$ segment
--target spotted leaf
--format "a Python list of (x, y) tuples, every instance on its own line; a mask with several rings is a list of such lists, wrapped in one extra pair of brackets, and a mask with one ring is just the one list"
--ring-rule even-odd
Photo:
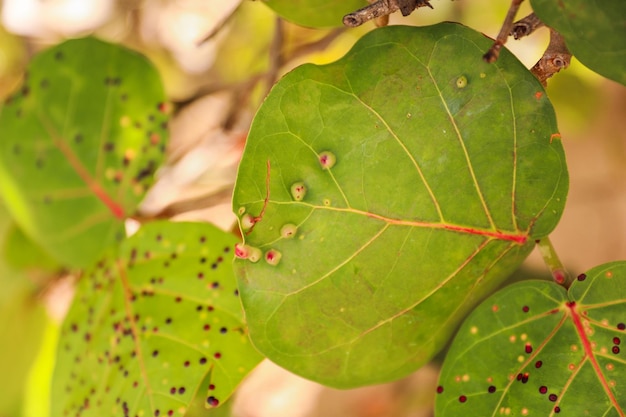
[(52, 416), (183, 416), (190, 405), (200, 400), (208, 407), (214, 407), (224, 402), (247, 372), (260, 361), (260, 356), (249, 342), (231, 263), (235, 238), (207, 224), (157, 222), (142, 227), (137, 234), (122, 243), (118, 256), (106, 258), (84, 274), (78, 286), (74, 302), (61, 330), (53, 388)]
[(517, 267), (533, 247), (534, 241), (552, 231), (561, 215), (568, 185), (565, 161), (552, 107), (538, 81), (507, 51), (496, 64), (484, 64), (480, 58), (491, 42), (481, 34), (457, 24), (441, 24), (429, 27), (387, 27), (368, 33), (341, 61), (325, 66), (305, 65), (288, 74), (273, 89), (253, 122), (238, 174), (233, 206), (241, 221), (244, 238), (235, 266), (254, 344), (273, 361), (297, 373), (333, 386), (346, 387), (398, 379), (427, 362), (443, 347), (464, 315)]
[(626, 340), (626, 262), (622, 261), (598, 266), (579, 276), (568, 291), (551, 282), (529, 281), (511, 285), (488, 299), (473, 312), (462, 326), (448, 353), (442, 369), (436, 404), (436, 417), (465, 415), (486, 416), (553, 416), (557, 415), (622, 416), (626, 414), (626, 392), (623, 385), (626, 380), (626, 357), (623, 344)]
[(124, 48), (91, 38), (68, 41), (45, 51), (33, 58), (21, 88), (0, 108), (0, 190), (12, 214), (26, 233), (62, 263), (74, 266), (86, 266), (94, 262), (107, 246), (123, 237), (123, 220), (133, 212), (152, 180), (152, 173), (161, 163), (167, 135), (166, 125), (167, 117), (164, 93), (157, 71), (145, 58)]
[(605, 0), (597, 2), (591, 2), (584, 0), (531, 0), (533, 9), (543, 22), (555, 29), (564, 37), (568, 48), (584, 65), (606, 77), (626, 85), (626, 49), (623, 44), (626, 37), (626, 11), (623, 0)]

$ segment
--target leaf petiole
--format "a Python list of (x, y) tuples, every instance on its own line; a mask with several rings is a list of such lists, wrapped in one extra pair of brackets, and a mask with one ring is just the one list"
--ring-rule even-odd
[(572, 281), (570, 276), (565, 269), (558, 256), (548, 236), (536, 241), (537, 247), (544, 261), (549, 268), (555, 282), (563, 287), (567, 288), (571, 285)]

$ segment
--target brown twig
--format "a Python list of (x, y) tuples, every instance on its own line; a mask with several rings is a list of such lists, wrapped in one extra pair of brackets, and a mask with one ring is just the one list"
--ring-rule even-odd
[(204, 36), (195, 43), (199, 47), (201, 46), (210, 40), (226, 26), (231, 20), (241, 5), (237, 5), (233, 11), (226, 16), (220, 21)]
[(539, 28), (544, 26), (544, 23), (534, 14), (536, 13), (532, 13), (514, 23), (510, 33), (516, 40), (529, 35)]
[(344, 16), (343, 21), (343, 25), (350, 27), (356, 27), (371, 20), (390, 15), (390, 14), (400, 10), (403, 16), (407, 16), (413, 12), (416, 8), (423, 7), (428, 7), (433, 8), (429, 1), (430, 0), (378, 0), (363, 8)]
[(512, 0), (511, 4), (508, 11), (500, 31), (495, 40), (491, 48), (483, 56), (483, 58), (486, 62), (491, 63), (495, 62), (498, 58), (500, 50), (505, 43), (512, 29), (514, 20), (518, 10), (523, 0)]
[(547, 85), (547, 79), (551, 77), (562, 69), (568, 68), (572, 55), (569, 51), (562, 36), (556, 30), (550, 29), (550, 41), (548, 46), (542, 57), (539, 60), (533, 67), (531, 71), (540, 82), (545, 86)]
[[(389, 21), (389, 15), (384, 15), (374, 19), (375, 26), (379, 27), (383, 27), (388, 25)], [(373, 4), (377, 2), (379, 0), (368, 0), (368, 4)]]

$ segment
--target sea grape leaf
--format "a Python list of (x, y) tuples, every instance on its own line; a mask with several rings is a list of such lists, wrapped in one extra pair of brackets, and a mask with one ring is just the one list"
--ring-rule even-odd
[[(117, 257), (106, 258), (85, 274), (79, 283), (73, 304), (64, 322), (61, 332), (54, 377), (52, 415), (109, 416), (159, 416), (184, 415), (189, 405), (199, 396), (207, 406), (217, 406), (226, 400), (240, 381), (262, 358), (249, 342), (231, 262), (235, 237), (208, 224), (156, 222), (142, 227), (137, 234), (122, 243)], [(204, 383), (207, 389), (198, 391)]]
[(162, 161), (167, 137), (165, 96), (157, 71), (145, 58), (127, 49), (91, 38), (68, 41), (44, 51), (33, 58), (21, 89), (8, 99), (0, 110), (0, 190), (13, 216), (21, 227), (31, 238), (62, 263), (72, 266), (89, 266), (100, 256), (105, 248), (124, 236), (123, 220), (133, 212), (152, 180), (152, 174)]
[(338, 27), (343, 26), (343, 16), (369, 4), (363, 0), (347, 0), (343, 1), (329, 0), (263, 0), (263, 2), (280, 16), (287, 20), (302, 26), (319, 28), (330, 27)]
[(275, 86), (256, 115), (240, 165), (233, 201), (246, 244), (239, 246), (235, 268), (253, 343), (271, 360), (296, 373), (332, 386), (346, 387), (397, 379), (421, 366), (442, 348), (463, 316), (521, 263), (533, 246), (533, 241), (551, 232), (561, 215), (569, 181), (553, 110), (539, 83), (516, 58), (506, 51), (496, 65), (481, 62), (481, 53), (491, 42), (481, 34), (458, 24), (445, 23), (423, 28), (396, 26), (374, 30), (361, 39), (345, 57), (327, 66), (304, 65), (291, 72)]
[(472, 313), (461, 327), (446, 357), (441, 374), (436, 405), (436, 417), (467, 415), (484, 416), (490, 415), (533, 416), (573, 415), (580, 416), (623, 416), (626, 412), (626, 392), (623, 387), (626, 376), (626, 356), (622, 342), (626, 339), (626, 260), (598, 266), (579, 276), (568, 291), (554, 283), (541, 281), (526, 281), (509, 286), (489, 298)]
[(571, 53), (585, 65), (594, 71), (626, 86), (626, 45), (624, 41), (626, 37), (626, 11), (623, 0), (604, 0), (596, 2), (592, 2), (585, 0), (531, 0), (531, 4), (535, 13), (544, 23), (558, 31), (565, 39), (567, 46)]

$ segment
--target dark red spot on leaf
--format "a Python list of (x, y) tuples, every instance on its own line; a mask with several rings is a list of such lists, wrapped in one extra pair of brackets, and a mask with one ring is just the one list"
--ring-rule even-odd
[(496, 391), (496, 387), (492, 385), (493, 386), (489, 386), (488, 388), (488, 392), (491, 393), (497, 392)]
[(522, 309), (523, 312), (527, 313), (529, 311), (529, 307), (527, 306), (523, 306)]
[(537, 361), (535, 364), (535, 368), (541, 368), (542, 364), (543, 364), (542, 361)]
[(615, 337), (613, 338), (613, 342), (615, 345), (619, 345), (621, 343), (621, 339), (619, 337)]
[(525, 352), (528, 354), (532, 353), (533, 349), (531, 345), (532, 344), (526, 344), (525, 347)]
[(546, 386), (540, 386), (539, 391), (542, 394), (546, 394), (548, 389)]
[(561, 410), (559, 406), (555, 406), (554, 409), (554, 413), (560, 413)]
[(460, 397), (459, 395), (459, 402), (464, 403), (467, 401), (467, 397), (465, 395), (461, 395)]
[(186, 390), (185, 387), (181, 387), (178, 389), (178, 393), (180, 394), (184, 394)]
[(620, 348), (617, 346), (613, 346), (612, 348), (612, 352), (615, 354), (619, 354), (620, 352)]
[(586, 274), (581, 274), (577, 276), (577, 280), (580, 281), (584, 281), (586, 278), (587, 277)]
[(438, 386), (436, 390), (437, 393), (439, 394), (443, 393), (444, 389), (443, 386)]
[(618, 323), (617, 328), (617, 329), (622, 330), (626, 330), (626, 324), (624, 323)]
[(551, 402), (556, 402), (558, 398), (559, 397), (555, 394), (550, 394), (548, 398)]
[(215, 407), (218, 405), (219, 405), (219, 400), (213, 396), (209, 396), (207, 399), (207, 402), (210, 406)]

